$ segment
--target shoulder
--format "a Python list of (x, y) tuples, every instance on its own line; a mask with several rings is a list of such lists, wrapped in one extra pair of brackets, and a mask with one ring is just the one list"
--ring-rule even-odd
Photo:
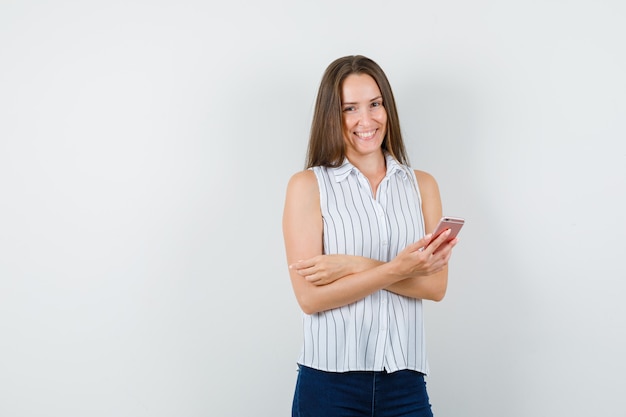
[[(283, 228), (287, 240), (292, 243), (299, 240), (304, 233), (311, 239), (321, 233), (321, 217), (320, 200), (316, 176), (312, 170), (306, 170), (295, 174), (290, 178), (287, 189), (283, 214)], [(295, 259), (305, 259), (307, 258), (299, 257)]]
[(430, 174), (423, 171), (415, 170), (415, 173), (422, 198), (422, 209), (425, 222), (426, 232), (429, 233), (433, 231), (438, 221), (442, 214), (442, 209), (441, 198), (438, 185), (434, 177)]
[(313, 170), (309, 169), (295, 173), (290, 179), (287, 188), (287, 200), (298, 200), (301, 202), (313, 202), (319, 199), (319, 189), (316, 176)]
[(290, 179), (288, 185), (288, 189), (309, 190), (312, 188), (317, 188), (317, 179), (315, 174), (313, 170), (309, 169), (295, 173)]
[(421, 192), (426, 194), (435, 193), (439, 193), (438, 189), (438, 185), (434, 177), (430, 174), (424, 171), (414, 170), (415, 175)]

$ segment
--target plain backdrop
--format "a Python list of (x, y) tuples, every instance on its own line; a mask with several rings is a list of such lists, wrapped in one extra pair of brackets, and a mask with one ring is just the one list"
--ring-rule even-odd
[(432, 173), (440, 184), (445, 214), (468, 219), (451, 262), (449, 292), (444, 302), (425, 305), (431, 376), (426, 380), (437, 417), (624, 416), (626, 361), (625, 249), (626, 231), (626, 5), (620, 0), (400, 1), (145, 1), (1, 0), (0, 11), (0, 415), (8, 417), (53, 416), (155, 416), (276, 417), (290, 414), (300, 342), (300, 314), (288, 278), (280, 224), (287, 180), (303, 166), (315, 94), (324, 69), (334, 58), (355, 53), (371, 57), (384, 68), (393, 86), (412, 166)]

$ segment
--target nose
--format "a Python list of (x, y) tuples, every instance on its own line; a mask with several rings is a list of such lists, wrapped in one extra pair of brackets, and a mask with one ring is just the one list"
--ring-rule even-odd
[(372, 119), (369, 109), (365, 108), (367, 109), (360, 109), (358, 113), (358, 125), (361, 126), (368, 126), (370, 123)]

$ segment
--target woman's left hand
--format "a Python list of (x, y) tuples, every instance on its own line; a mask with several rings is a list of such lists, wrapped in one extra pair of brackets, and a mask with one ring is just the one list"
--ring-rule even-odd
[(334, 254), (332, 255), (319, 255), (307, 260), (297, 262), (289, 266), (311, 283), (318, 286), (329, 284), (345, 276), (371, 268), (380, 263), (374, 260), (357, 256)]

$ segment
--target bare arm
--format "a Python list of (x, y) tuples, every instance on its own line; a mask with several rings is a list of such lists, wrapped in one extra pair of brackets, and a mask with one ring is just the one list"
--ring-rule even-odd
[[(430, 247), (420, 251), (430, 240), (430, 235), (409, 246), (390, 262), (380, 264), (369, 269), (354, 273), (325, 285), (316, 285), (304, 278), (294, 268), (290, 268), (290, 276), (295, 295), (302, 310), (308, 314), (335, 308), (355, 302), (381, 289), (388, 288), (398, 282), (413, 276), (430, 275), (442, 270), (448, 260), (438, 252), (433, 254), (434, 248)], [(317, 182), (313, 171), (304, 171), (293, 176), (288, 186), (283, 217), (283, 230), (288, 264), (322, 255), (322, 238), (323, 230)], [(401, 293), (402, 289), (393, 292)], [(445, 236), (438, 238), (443, 240)]]

